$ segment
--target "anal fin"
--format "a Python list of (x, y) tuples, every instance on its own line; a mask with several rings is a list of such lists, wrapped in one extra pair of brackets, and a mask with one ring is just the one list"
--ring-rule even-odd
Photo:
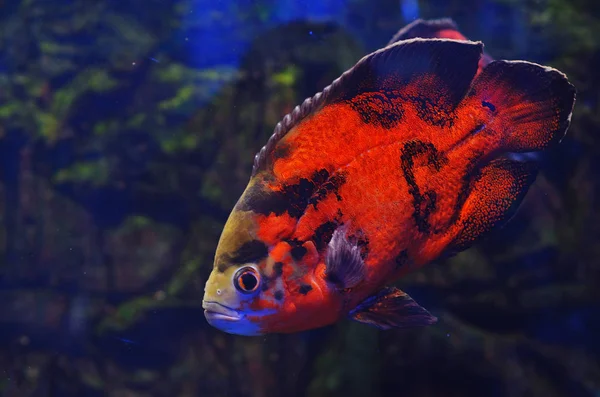
[(391, 287), (387, 287), (362, 302), (354, 309), (349, 314), (350, 318), (356, 321), (371, 325), (380, 329), (385, 330), (396, 328), (408, 328), (425, 326), (430, 325), (436, 322), (437, 318), (429, 313), (426, 309), (417, 304), (409, 295), (398, 289)]

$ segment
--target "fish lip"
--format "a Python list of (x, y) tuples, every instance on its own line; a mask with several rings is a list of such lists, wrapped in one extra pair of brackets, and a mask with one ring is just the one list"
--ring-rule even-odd
[(212, 301), (203, 301), (202, 306), (204, 310), (205, 317), (209, 320), (219, 320), (234, 321), (238, 321), (246, 317), (237, 311), (218, 302)]

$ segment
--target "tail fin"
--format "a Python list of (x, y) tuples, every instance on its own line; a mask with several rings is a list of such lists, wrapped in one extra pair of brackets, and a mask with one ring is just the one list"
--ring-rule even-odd
[(476, 97), (478, 102), (492, 113), (491, 121), (485, 126), (500, 137), (498, 144), (503, 151), (520, 152), (539, 151), (562, 139), (570, 123), (571, 115), (575, 99), (575, 89), (564, 74), (555, 69), (523, 61), (495, 61), (488, 65), (473, 83), (469, 97)]

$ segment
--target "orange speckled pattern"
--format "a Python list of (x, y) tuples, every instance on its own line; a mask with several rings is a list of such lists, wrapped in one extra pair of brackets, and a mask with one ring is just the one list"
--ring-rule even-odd
[[(308, 120), (300, 124), (279, 143), (293, 149), (293, 156), (274, 162), (273, 171), (278, 181), (290, 180), (296, 177), (307, 177), (317, 169), (333, 170), (348, 163), (361, 153), (365, 153), (371, 148), (413, 138), (442, 140), (441, 145), (452, 143), (452, 137), (446, 134), (440, 135), (442, 128), (430, 125), (418, 114), (424, 112), (417, 103), (406, 102), (407, 98), (417, 98), (421, 90), (435, 92), (436, 99), (435, 103), (439, 108), (447, 100), (444, 96), (445, 88), (442, 82), (436, 82), (435, 76), (422, 76), (401, 91), (396, 89), (389, 94), (397, 97), (389, 99), (376, 92), (364, 93), (345, 103), (338, 103), (327, 106)], [(354, 108), (359, 106), (367, 112), (372, 112), (374, 117), (390, 117), (389, 113), (403, 115), (397, 124), (392, 129), (387, 129), (375, 123), (366, 123)], [(394, 81), (388, 81), (391, 87), (395, 86)]]
[(561, 110), (556, 90), (566, 88), (553, 85), (559, 74), (523, 63), (496, 62), (476, 77), (460, 102), (453, 104), (451, 98), (452, 88), (442, 76), (423, 73), (416, 76), (404, 86), (392, 75), (382, 79), (377, 91), (366, 90), (349, 99), (328, 104), (296, 126), (278, 143), (286, 148), (288, 155), (271, 161), (274, 178), (267, 184), (270, 190), (277, 192), (303, 178), (309, 180), (316, 170), (327, 170), (331, 178), (338, 174), (344, 181), (336, 192), (322, 196), (317, 205), (308, 206), (298, 222), (293, 237), (301, 241), (311, 240), (320, 226), (335, 219), (336, 224), (349, 224), (352, 233), (358, 232), (368, 240), (368, 254), (365, 259), (370, 286), (379, 285), (435, 259), (446, 251), (465, 247), (493, 226), (509, 216), (535, 177), (534, 166), (509, 166), (504, 162), (491, 161), (505, 151), (542, 149), (565, 129), (566, 113)]
[(291, 236), (296, 226), (297, 220), (293, 218), (287, 213), (278, 216), (272, 213), (268, 215), (258, 215), (257, 222), (259, 226), (258, 237), (268, 245), (273, 245), (282, 240)]

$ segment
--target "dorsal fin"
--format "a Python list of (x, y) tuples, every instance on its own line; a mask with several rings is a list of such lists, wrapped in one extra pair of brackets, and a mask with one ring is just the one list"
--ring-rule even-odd
[(438, 35), (440, 31), (449, 30), (454, 31), (462, 37), (456, 37), (456, 39), (466, 40), (466, 38), (460, 33), (457, 25), (451, 18), (442, 18), (440, 19), (436, 19), (428, 20), (418, 19), (412, 22), (401, 29), (394, 35), (387, 45), (390, 45), (399, 41), (415, 38), (441, 38)]
[[(416, 79), (425, 76), (433, 77), (444, 85), (442, 89), (447, 97), (446, 103), (455, 107), (466, 93), (476, 72), (483, 49), (482, 42), (461, 41), (442, 39), (424, 39), (416, 38), (395, 43), (372, 53), (359, 60), (356, 65), (344, 73), (321, 92), (307, 99), (279, 122), (267, 143), (255, 157), (252, 177), (265, 167), (277, 143), (291, 130), (312, 114), (327, 105), (354, 98), (363, 93), (368, 92), (400, 91)], [(428, 92), (412, 92), (425, 98), (436, 93)], [(432, 86), (418, 87), (417, 90), (431, 90)], [(391, 113), (398, 109), (391, 109)]]

